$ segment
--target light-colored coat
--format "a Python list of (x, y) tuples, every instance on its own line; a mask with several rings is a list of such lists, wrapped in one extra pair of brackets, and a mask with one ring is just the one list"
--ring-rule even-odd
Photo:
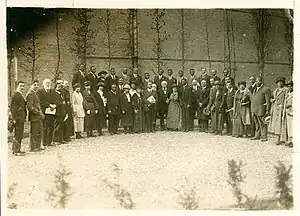
[(280, 140), (283, 141), (291, 141), (291, 139), (293, 136), (292, 132), (293, 116), (293, 92), (289, 93), (288, 93), (285, 99), (283, 114), (282, 119), (282, 123), (281, 136)]
[(75, 114), (74, 118), (75, 117), (84, 118), (85, 116), (85, 114), (83, 106), (83, 97), (81, 93), (77, 93), (75, 90), (72, 95), (72, 99), (73, 111)]

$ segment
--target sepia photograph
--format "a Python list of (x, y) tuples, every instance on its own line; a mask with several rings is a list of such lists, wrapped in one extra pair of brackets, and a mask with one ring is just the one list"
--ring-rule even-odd
[(293, 9), (252, 8), (180, 9), (126, 9), (6, 7), (8, 120), (7, 131), (8, 142), (7, 181), (7, 209), (45, 209), (152, 210), (293, 210), (293, 127), (294, 13)]

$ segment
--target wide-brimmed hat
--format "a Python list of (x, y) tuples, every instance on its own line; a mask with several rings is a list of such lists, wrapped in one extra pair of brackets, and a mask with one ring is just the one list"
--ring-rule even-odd
[(285, 83), (286, 79), (283, 77), (277, 77), (275, 80), (275, 82), (276, 84), (281, 81), (281, 82)]
[(98, 73), (98, 77), (99, 76), (103, 74), (105, 74), (106, 76), (107, 72), (105, 71), (101, 71)]
[(79, 88), (80, 88), (80, 84), (79, 83), (75, 83), (73, 87), (74, 89)]
[(91, 85), (90, 81), (85, 81), (84, 84), (86, 86), (90, 86)]
[(210, 109), (208, 109), (207, 107), (203, 109), (203, 113), (204, 115), (209, 116), (211, 113)]
[(264, 118), (262, 118), (264, 124), (269, 124), (271, 120), (271, 115), (267, 115), (269, 116), (265, 116)]
[(130, 89), (130, 85), (129, 84), (125, 84), (123, 88), (126, 89)]

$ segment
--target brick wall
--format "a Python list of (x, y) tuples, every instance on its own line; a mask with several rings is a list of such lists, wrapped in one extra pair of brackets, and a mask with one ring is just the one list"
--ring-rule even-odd
[[(256, 50), (254, 40), (255, 28), (251, 14), (237, 11), (231, 11), (235, 43), (237, 67), (236, 80), (248, 79), (249, 76), (259, 74), (257, 63), (248, 63), (251, 62), (256, 62)], [(209, 66), (208, 60), (205, 27), (205, 15), (204, 10), (199, 10), (185, 9), (184, 14), (185, 42), (185, 75), (190, 68), (195, 68), (197, 76), (200, 74), (200, 68)], [(277, 16), (276, 10), (271, 18), (271, 27), (269, 35), (271, 39), (271, 44), (266, 66), (265, 71), (266, 83), (273, 88), (275, 87), (274, 82), (274, 78), (279, 75), (290, 79), (289, 72), (286, 44), (284, 37), (285, 32), (283, 18)], [(40, 82), (46, 78), (53, 78), (57, 61), (57, 52), (55, 32), (55, 22), (53, 21), (41, 26), (37, 30), (38, 39), (37, 42), (41, 48), (39, 52), (41, 56), (37, 61)], [(166, 69), (171, 67), (177, 76), (177, 71), (181, 69), (181, 47), (181, 21), (180, 10), (173, 9), (171, 10), (166, 10), (165, 20), (166, 24), (166, 30), (170, 35), (169, 39), (163, 44), (164, 58), (173, 59), (178, 59), (164, 61)], [(224, 56), (224, 15), (222, 10), (206, 10), (209, 34), (208, 38), (209, 42), (209, 48), (211, 60), (219, 62), (212, 62), (212, 68), (218, 70), (220, 76), (224, 66), (223, 62)], [(63, 73), (63, 78), (71, 82), (74, 66), (77, 61), (76, 57), (71, 53), (70, 49), (75, 39), (71, 33), (75, 24), (71, 9), (69, 13), (64, 13), (60, 14), (60, 30), (59, 30), (61, 50), (61, 69)], [(150, 29), (151, 23), (151, 17), (147, 14), (148, 10), (138, 10), (138, 39), (139, 55), (142, 59), (138, 61), (141, 73), (147, 71), (151, 73), (154, 68), (153, 60), (142, 60), (145, 58), (151, 58), (156, 57), (151, 49), (152, 43), (155, 33)], [(108, 56), (108, 51), (105, 45), (107, 40), (100, 21), (105, 10), (96, 9), (92, 11), (95, 15), (91, 23), (91, 28), (97, 29), (98, 33), (93, 40), (95, 49), (94, 58), (88, 59), (88, 68), (92, 65), (96, 65), (97, 71), (104, 70), (108, 70), (108, 60), (99, 58)], [(112, 16), (115, 18), (111, 24), (113, 45), (112, 48), (112, 54), (116, 57), (128, 57), (128, 53), (126, 48), (128, 37), (126, 33), (126, 10), (112, 10)], [(25, 72), (24, 67), (28, 67), (28, 63), (23, 56), (19, 53), (17, 54), (19, 66), (18, 70), (19, 74), (19, 78), (29, 84), (31, 75)], [(113, 59), (111, 62), (112, 67), (115, 67), (117, 73), (121, 73), (121, 69), (125, 66), (131, 66), (131, 59)], [(27, 40), (20, 43), (26, 44)]]

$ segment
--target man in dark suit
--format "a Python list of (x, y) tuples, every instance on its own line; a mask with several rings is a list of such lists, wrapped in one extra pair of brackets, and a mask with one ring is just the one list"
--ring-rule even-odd
[(83, 98), (83, 107), (85, 111), (85, 117), (84, 121), (85, 125), (85, 130), (87, 133), (87, 137), (92, 137), (96, 136), (93, 134), (93, 129), (96, 128), (95, 121), (97, 113), (98, 115), (98, 111), (97, 109), (98, 105), (94, 96), (94, 95), (91, 90), (91, 85), (89, 81), (86, 81), (85, 84), (85, 89), (82, 94)]
[(198, 78), (195, 74), (195, 71), (192, 67), (190, 70), (190, 73), (187, 78), (187, 82), (188, 86), (191, 86), (192, 85), (192, 81), (194, 80), (198, 80)]
[(55, 97), (55, 92), (51, 87), (51, 83), (50, 79), (45, 79), (43, 82), (43, 88), (39, 89), (37, 92), (38, 97), (39, 97), (41, 108), (42, 111), (45, 116), (45, 118), (43, 122), (43, 139), (42, 137), (43, 142), (43, 146), (48, 146), (52, 145), (53, 138), (54, 132), (55, 110), (56, 112)]
[(184, 77), (184, 73), (183, 70), (179, 70), (178, 73), (179, 78), (177, 80), (177, 84), (180, 88), (182, 85), (182, 80), (187, 78)]
[(74, 135), (74, 124), (72, 114), (73, 116), (73, 110), (71, 104), (71, 97), (69, 89), (69, 85), (68, 81), (65, 80), (63, 83), (63, 85), (61, 91), (63, 94), (65, 99), (66, 105), (66, 109), (68, 117), (64, 123), (63, 127), (64, 129), (64, 141), (66, 142), (68, 142), (72, 139), (69, 138)]
[(207, 69), (205, 68), (201, 68), (201, 74), (198, 81), (199, 81), (200, 84), (202, 81), (203, 80), (205, 80), (207, 84), (207, 87), (210, 88), (211, 88), (210, 80), (211, 78), (208, 74)]
[(54, 136), (53, 141), (54, 139), (55, 144), (60, 145), (65, 143), (64, 138), (64, 130), (63, 126), (67, 113), (65, 96), (62, 91), (63, 85), (63, 81), (61, 80), (57, 80), (55, 87), (55, 89), (54, 100), (56, 105), (56, 109), (54, 125)]
[(105, 85), (106, 84), (105, 79), (106, 81), (107, 72), (105, 71), (100, 71), (98, 74), (97, 81), (97, 85), (99, 85), (99, 84), (103, 85), (103, 92), (106, 97), (107, 92), (109, 91)]
[(120, 94), (124, 92), (124, 81), (123, 77), (119, 77), (119, 81), (118, 84), (119, 82), (117, 89), (118, 93)]
[(169, 103), (170, 89), (167, 88), (168, 84), (167, 81), (162, 81), (162, 88), (157, 91), (157, 105), (156, 109), (158, 116), (160, 120), (160, 126), (161, 130), (165, 130), (165, 118), (167, 117), (168, 107)]
[[(157, 101), (157, 95), (155, 91), (153, 91), (152, 86), (152, 82), (148, 82), (148, 87), (143, 93), (144, 112), (145, 126), (145, 130), (148, 132), (154, 132), (155, 130), (154, 124), (153, 124), (155, 121), (155, 108)], [(151, 100), (151, 98), (153, 99), (154, 97), (154, 100)]]
[(117, 90), (117, 85), (115, 84), (113, 84), (111, 88), (111, 91), (108, 92), (107, 97), (107, 103), (108, 121), (108, 130), (111, 135), (117, 134), (118, 130), (119, 123), (121, 111), (120, 95)]
[(226, 124), (226, 126), (227, 134), (230, 135), (232, 134), (232, 130), (233, 124), (232, 126), (233, 111), (234, 99), (236, 91), (233, 87), (232, 83), (230, 82), (228, 82), (226, 86), (225, 99), (225, 110), (226, 108), (224, 115), (224, 121)]
[(223, 87), (226, 87), (226, 82), (230, 81), (235, 88), (235, 82), (234, 78), (230, 76), (230, 73), (228, 69), (225, 69), (223, 72), (223, 76), (224, 76), (222, 80)]
[(168, 75), (167, 80), (167, 86), (169, 90), (171, 90), (174, 83), (175, 85), (177, 84), (177, 80), (173, 75), (173, 71), (172, 69), (168, 69), (167, 71)]
[(30, 148), (32, 152), (36, 152), (43, 149), (43, 147), (41, 147), (41, 143), (43, 128), (43, 121), (45, 117), (43, 113), (42, 112), (39, 99), (36, 93), (37, 90), (39, 86), (39, 82), (34, 80), (29, 90), (26, 95), (26, 100), (27, 108), (29, 113), (28, 117), (31, 124), (30, 133)]
[(124, 93), (123, 91), (120, 95), (120, 101), (122, 113), (121, 114), (121, 124), (124, 128), (124, 132), (127, 133), (132, 133), (133, 131), (133, 116), (134, 112), (132, 102), (132, 97), (129, 92), (130, 88), (130, 86), (129, 84), (125, 84), (124, 87)]
[(212, 129), (213, 134), (218, 134), (222, 135), (223, 125), (224, 111), (225, 96), (225, 92), (224, 90), (221, 82), (217, 80), (216, 82), (215, 80), (215, 89), (211, 91), (208, 107), (211, 111), (212, 115)]
[[(199, 98), (201, 98), (201, 89), (200, 85), (199, 85), (197, 80), (194, 79), (191, 84), (191, 99), (189, 113), (190, 126), (190, 130), (193, 131), (194, 129), (194, 121), (196, 113), (197, 110), (199, 105), (198, 104)], [(200, 126), (199, 124), (198, 126)]]
[(80, 65), (79, 70), (75, 73), (74, 74), (72, 80), (72, 86), (73, 86), (77, 83), (81, 84), (80, 85), (81, 93), (84, 89), (84, 84), (85, 80), (84, 67), (83, 65)]
[(215, 79), (213, 80), (220, 80), (221, 78), (217, 76), (217, 70), (213, 70), (215, 69), (211, 70), (211, 77)]
[(200, 127), (200, 131), (203, 132), (208, 132), (208, 122), (209, 116), (205, 115), (203, 111), (207, 106), (209, 101), (210, 91), (210, 90), (205, 79), (204, 78), (201, 82), (201, 93), (200, 97), (197, 102), (199, 106), (197, 112), (198, 120), (198, 124)]
[(261, 77), (257, 77), (259, 78), (256, 78), (256, 89), (254, 90), (251, 102), (251, 110), (253, 114), (256, 129), (255, 132), (255, 136), (251, 139), (254, 140), (259, 140), (259, 139), (263, 142), (267, 142), (267, 126), (264, 122), (264, 118), (270, 114), (271, 102), (270, 103), (271, 95), (271, 90), (267, 87), (263, 85), (263, 81)]
[(179, 91), (181, 105), (182, 111), (182, 120), (183, 128), (184, 132), (188, 132), (190, 129), (190, 119), (189, 110), (191, 106), (191, 88), (188, 87), (186, 78), (183, 78), (182, 81), (182, 86), (180, 89), (180, 93)]
[(154, 77), (154, 84), (156, 84), (157, 88), (157, 90), (161, 89), (162, 87), (161, 85), (162, 81), (167, 81), (167, 77), (163, 75), (164, 71), (163, 69), (159, 69), (158, 71), (158, 75)]
[[(253, 119), (254, 119), (253, 114), (251, 111), (251, 102), (250, 100), (250, 105), (251, 119), (251, 123), (250, 127), (251, 137), (254, 137), (255, 136), (255, 132), (256, 128), (255, 123)], [(253, 94), (255, 89), (256, 89), (256, 80), (254, 76), (251, 76), (249, 79), (249, 84), (250, 84), (248, 88), (250, 90), (251, 94)]]
[(143, 82), (142, 78), (139, 74), (139, 72), (138, 68), (134, 68), (133, 71), (132, 75), (130, 75), (130, 85), (133, 83), (137, 84), (135, 85), (138, 86), (143, 86), (144, 83)]
[(113, 84), (118, 85), (118, 81), (119, 77), (117, 75), (116, 77), (115, 69), (113, 68), (111, 68), (110, 73), (110, 75), (106, 77), (105, 81), (105, 85), (108, 91), (112, 90), (111, 89), (111, 87)]
[(90, 71), (85, 77), (85, 80), (90, 82), (91, 84), (91, 90), (94, 94), (97, 90), (97, 87), (98, 81), (96, 73), (96, 69), (95, 66), (91, 66)]
[(251, 76), (249, 79), (249, 84), (250, 84), (248, 88), (253, 95), (253, 93), (256, 87), (256, 81), (254, 76)]
[(147, 89), (148, 87), (148, 83), (151, 82), (150, 77), (149, 71), (148, 73), (147, 71), (144, 75), (143, 84), (142, 86), (139, 86), (143, 89)]
[(18, 83), (17, 81), (17, 87), (15, 92), (13, 93), (10, 106), (12, 118), (14, 122), (14, 139), (12, 147), (13, 154), (17, 156), (20, 156), (26, 153), (21, 151), (21, 143), (23, 138), (24, 126), (24, 122), (26, 121), (27, 113), (26, 106), (26, 102), (23, 96), (24, 87), (24, 83), (23, 81), (19, 81)]

